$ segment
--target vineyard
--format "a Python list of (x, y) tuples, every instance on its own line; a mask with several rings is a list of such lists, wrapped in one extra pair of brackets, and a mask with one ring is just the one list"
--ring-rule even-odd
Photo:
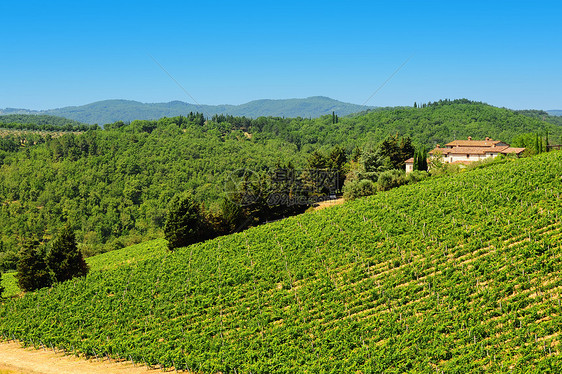
[(445, 177), (435, 178), (339, 206), (301, 215), (195, 245), (171, 253), (163, 250), (163, 241), (150, 242), (89, 259), (92, 270), (86, 279), (75, 280), (4, 302), (0, 307), (0, 337), (20, 340), (23, 344), (97, 358), (132, 361), (153, 367), (211, 373), (236, 373), (351, 372), (372, 373), (561, 372), (560, 344), (562, 324), (560, 297), (562, 290), (561, 263), (562, 221), (562, 151), (535, 156)]

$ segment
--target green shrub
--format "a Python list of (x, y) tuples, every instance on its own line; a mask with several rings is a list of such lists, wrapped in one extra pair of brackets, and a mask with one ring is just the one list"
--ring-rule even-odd
[(372, 181), (368, 179), (363, 180), (358, 180), (351, 182), (345, 184), (344, 189), (344, 198), (347, 200), (351, 200), (362, 197), (373, 195), (377, 192), (377, 185)]
[(406, 183), (410, 184), (411, 183), (415, 183), (425, 179), (429, 177), (429, 173), (426, 171), (415, 170), (411, 172), (406, 174), (405, 179)]
[(379, 175), (378, 182), (378, 186), (380, 191), (386, 191), (391, 189), (402, 185), (406, 183), (405, 172), (400, 170), (393, 169), (393, 170), (384, 171)]

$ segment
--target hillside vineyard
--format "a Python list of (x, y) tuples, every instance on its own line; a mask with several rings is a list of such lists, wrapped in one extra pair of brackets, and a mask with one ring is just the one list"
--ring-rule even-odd
[(7, 339), (18, 339), (34, 347), (52, 346), (67, 353), (126, 360), (197, 372), (277, 373), (310, 372), (353, 372), (370, 373), (561, 372), (560, 346), (561, 316), (560, 294), (562, 287), (560, 256), (562, 232), (562, 152), (553, 152), (446, 177), (435, 178), (328, 209), (287, 219), (195, 245), (171, 253), (159, 251), (145, 260), (121, 263), (103, 270), (92, 270), (88, 276), (7, 301), (0, 307), (0, 333)]

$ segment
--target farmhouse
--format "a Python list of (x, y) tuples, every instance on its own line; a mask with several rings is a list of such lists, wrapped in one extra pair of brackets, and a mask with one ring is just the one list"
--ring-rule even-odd
[[(506, 143), (501, 141), (493, 140), (488, 137), (484, 140), (473, 140), (472, 137), (468, 137), (468, 140), (456, 140), (446, 144), (443, 148), (438, 145), (428, 153), (432, 156), (442, 156), (443, 163), (460, 164), (467, 164), (503, 154), (505, 155), (510, 154), (521, 155), (525, 150), (525, 148), (517, 148), (511, 147)], [(414, 159), (411, 158), (405, 161), (406, 167), (406, 172), (413, 171)]]

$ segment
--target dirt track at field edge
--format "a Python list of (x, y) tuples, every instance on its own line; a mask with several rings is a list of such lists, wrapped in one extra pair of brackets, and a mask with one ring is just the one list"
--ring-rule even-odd
[(51, 351), (37, 350), (33, 348), (23, 348), (18, 342), (0, 342), (0, 373), (13, 374), (73, 374), (77, 373), (90, 374), (132, 374), (157, 372), (146, 367), (136, 367), (130, 362), (116, 362), (87, 360), (73, 356), (66, 356), (61, 353), (55, 353)]

